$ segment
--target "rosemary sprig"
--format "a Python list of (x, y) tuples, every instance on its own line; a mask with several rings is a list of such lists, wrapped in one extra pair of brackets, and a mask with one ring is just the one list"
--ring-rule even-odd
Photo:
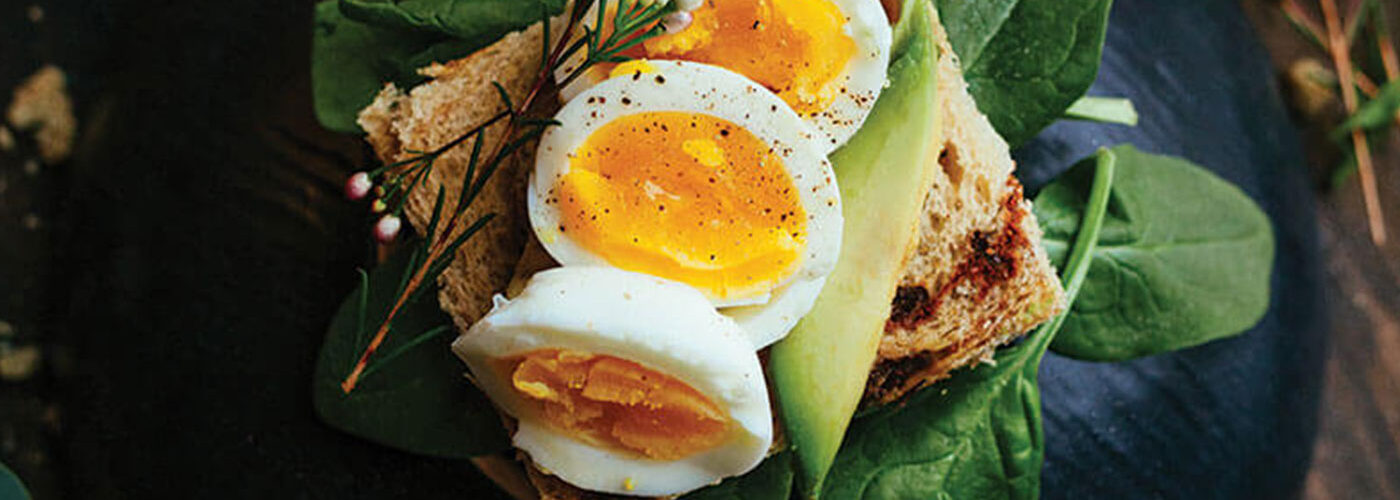
[(570, 57), (580, 49), (587, 47), (586, 57), (580, 67), (572, 72), (558, 84), (559, 88), (565, 87), (586, 73), (586, 69), (599, 64), (624, 62), (628, 59), (623, 53), (648, 39), (667, 32), (667, 25), (662, 19), (673, 12), (646, 6), (647, 2), (634, 0), (622, 0), (613, 13), (610, 30), (603, 29), (607, 13), (606, 2), (597, 9), (595, 27), (591, 29), (585, 26), (585, 36), (566, 50), (565, 58)]
[[(1384, 3), (1373, 0), (1361, 0), (1353, 4), (1354, 9), (1343, 23), (1336, 0), (1318, 0), (1324, 17), (1321, 24), (1308, 14), (1296, 0), (1283, 0), (1280, 7), (1288, 21), (1301, 33), (1329, 55), (1336, 70), (1344, 107), (1348, 115), (1354, 117), (1359, 111), (1361, 104), (1357, 94), (1359, 90), (1369, 98), (1377, 98), (1381, 87), (1354, 63), (1351, 52), (1364, 26), (1374, 23), (1379, 53), (1386, 70), (1386, 79), (1393, 82), (1400, 74), (1400, 61), (1396, 57)], [(1349, 132), (1356, 170), (1360, 175), (1370, 232), (1376, 246), (1384, 246), (1388, 237), (1375, 177), (1374, 161), (1369, 142), (1364, 130), (1356, 129)], [(1400, 127), (1400, 113), (1394, 117), (1395, 124)]]
[(1377, 39), (1378, 48), (1387, 80), (1394, 81), (1400, 78), (1400, 59), (1397, 55), (1393, 34), (1391, 29), (1389, 13), (1384, 4), (1373, 2), (1376, 20), (1375, 28)]
[[(353, 175), (347, 183), (347, 193), (353, 200), (365, 197), (373, 189), (376, 196), (372, 211), (383, 214), (375, 226), (375, 236), (381, 243), (395, 239), (408, 195), (420, 186), (443, 155), (470, 141), (473, 145), (455, 207), (445, 210), (445, 188), (440, 185), (430, 221), (401, 281), (396, 300), (340, 386), (349, 395), (364, 377), (408, 350), (450, 329), (442, 326), (423, 333), (378, 360), (374, 356), (393, 328), (393, 322), (404, 305), (418, 298), (451, 265), (458, 249), (490, 222), (496, 214), (484, 214), (466, 225), (462, 218), (502, 163), (558, 123), (528, 116), (543, 94), (566, 86), (597, 64), (626, 61), (623, 52), (665, 31), (663, 18), (677, 11), (665, 0), (582, 0), (575, 3), (566, 22), (565, 35), (577, 31), (586, 13), (597, 3), (597, 23), (575, 41), (565, 36), (551, 46), (549, 13), (543, 13), (542, 62), (526, 96), (515, 103), (503, 85), (493, 82), (505, 110), (438, 148), (425, 152), (411, 152), (412, 156), (374, 170)], [(584, 49), (584, 61), (553, 86), (549, 85), (558, 66)], [(484, 151), (486, 129), (504, 122), (502, 137), (489, 151)], [(603, 29), (608, 20), (610, 29)]]
[[(1347, 41), (1335, 0), (1321, 0), (1329, 48), (1337, 69), (1344, 103), (1348, 114), (1356, 113), (1359, 103), (1353, 81), (1354, 72), (1350, 52), (1350, 45)], [(1363, 189), (1363, 195), (1368, 215), (1372, 240), (1378, 246), (1385, 245), (1387, 238), (1384, 216), (1381, 209), (1371, 153), (1364, 131), (1354, 130), (1351, 135)]]
[[(1328, 42), (1322, 38), (1325, 29), (1318, 21), (1308, 14), (1297, 0), (1283, 0), (1280, 7), (1286, 19), (1296, 31), (1318, 48), (1325, 51), (1329, 51)], [(1365, 73), (1358, 68), (1353, 68), (1353, 76), (1356, 87), (1369, 98), (1375, 97), (1379, 89), (1378, 85)], [(1359, 34), (1359, 25), (1353, 21), (1348, 24), (1349, 33), (1348, 37), (1349, 43), (1354, 43), (1354, 37), (1349, 31), (1356, 26)], [(1377, 9), (1383, 8), (1378, 4), (1370, 4)], [(1377, 20), (1384, 20), (1384, 15), (1378, 15)], [(1363, 2), (1363, 6), (1369, 2)]]

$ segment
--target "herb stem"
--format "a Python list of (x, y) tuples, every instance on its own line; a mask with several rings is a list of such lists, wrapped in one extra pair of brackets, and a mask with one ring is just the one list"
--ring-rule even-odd
[(357, 269), (360, 278), (360, 282), (358, 290), (359, 294), (359, 303), (357, 319), (356, 338), (356, 346), (362, 348), (362, 344), (365, 340), (367, 321), (366, 317), (369, 291), (369, 276), (367, 272), (362, 269)]
[(1395, 81), (1400, 78), (1400, 59), (1397, 55), (1392, 32), (1390, 28), (1390, 22), (1389, 13), (1382, 3), (1374, 6), (1377, 21), (1376, 26), (1377, 41), (1387, 81)]
[(389, 352), (374, 363), (368, 366), (364, 372), (363, 376), (367, 376), (375, 372), (377, 368), (397, 358), (413, 348), (451, 329), (452, 325), (442, 325), (421, 334), (403, 345)]
[(1361, 0), (1353, 5), (1352, 11), (1348, 13), (1345, 29), (1345, 35), (1349, 47), (1354, 45), (1356, 40), (1376, 6), (1376, 0)]
[[(370, 343), (362, 353), (349, 375), (340, 384), (345, 394), (352, 392), (365, 372), (369, 361), (387, 336), (390, 326), (405, 303), (422, 284), (429, 271), (449, 247), (456, 248), (449, 243), (454, 239), (453, 234), (465, 204), (454, 208), (442, 231), (437, 235), (426, 235), (432, 240), (427, 257), (419, 266), (398, 297)], [(477, 134), (485, 134), (487, 128), (503, 119), (508, 119), (502, 138), (496, 142), (486, 164), (493, 165), (504, 159), (499, 157), (515, 131), (519, 116), (530, 109), (562, 52), (566, 47), (568, 39), (566, 35), (552, 52), (541, 69), (525, 99), (516, 107), (507, 109), (429, 153), (429, 157), (435, 158), (458, 146)], [(493, 171), (483, 170), (478, 179), (464, 179), (463, 183), (474, 183), (468, 198), (457, 200), (460, 205), (471, 201)], [(564, 33), (570, 33), (576, 24), (577, 18), (572, 15)], [(424, 169), (419, 178), (428, 174), (428, 170)], [(547, 17), (541, 21), (547, 23), (551, 22)]]
[(1375, 98), (1378, 94), (1380, 90), (1379, 86), (1362, 72), (1358, 69), (1355, 75), (1357, 88), (1369, 99)]
[(1108, 203), (1112, 189), (1118, 156), (1112, 150), (1100, 149), (1096, 155), (1097, 161), (1093, 183), (1083, 216), (1062, 276), (1065, 289), (1066, 302), (1064, 310), (1050, 321), (1042, 325), (1034, 334), (1037, 350), (1043, 353), (1060, 329), (1070, 312), (1092, 264), (1093, 256), (1106, 215)]
[(1123, 98), (1087, 97), (1087, 96), (1075, 101), (1066, 112), (1066, 117), (1073, 119), (1134, 126), (1138, 124), (1139, 116), (1131, 100)]
[(1283, 0), (1280, 7), (1286, 19), (1303, 35), (1319, 46), (1325, 46), (1326, 44), (1320, 34), (1324, 32), (1324, 28), (1303, 9), (1297, 2), (1299, 0)]
[[(547, 15), (542, 18), (544, 37), (541, 54), (547, 54), (524, 98), (518, 103), (512, 103), (503, 86), (497, 85), (505, 110), (434, 150), (377, 169), (370, 174), (376, 176), (394, 168), (412, 165), (404, 175), (415, 174), (397, 209), (401, 209), (406, 198), (432, 170), (432, 164), (442, 155), (471, 139), (476, 138), (468, 168), (469, 173), (463, 180), (462, 193), (440, 231), (435, 231), (437, 216), (443, 202), (440, 193), (433, 223), (424, 237), (429, 241), (425, 257), (420, 261), (367, 347), (363, 351), (349, 374), (340, 384), (344, 393), (349, 394), (370, 371), (369, 362), (385, 340), (400, 310), (430, 278), (434, 278), (446, 269), (457, 249), (492, 219), (494, 213), (481, 216), (458, 237), (456, 230), (462, 217), (503, 161), (539, 135), (552, 121), (533, 120), (526, 117), (544, 91), (555, 69), (564, 57), (577, 51), (581, 47), (568, 36), (575, 31), (588, 8), (596, 0), (580, 0), (575, 6), (557, 43), (550, 50), (549, 25), (552, 21)], [(625, 6), (626, 18), (613, 17), (614, 30), (605, 42), (594, 31), (587, 36), (589, 52), (585, 63), (555, 88), (561, 88), (596, 63), (615, 59), (617, 53), (659, 32), (655, 27), (639, 32), (639, 28), (653, 25), (666, 12), (666, 8), (621, 0)], [(488, 128), (504, 120), (504, 129), (479, 169), (477, 165), (482, 142)], [(600, 28), (608, 1), (599, 2)], [(516, 137), (522, 124), (536, 129)]]
[[(1359, 105), (1354, 82), (1354, 71), (1349, 49), (1338, 13), (1336, 0), (1321, 0), (1329, 49), (1338, 73), (1344, 104), (1349, 115), (1355, 113)], [(1381, 208), (1370, 149), (1364, 131), (1359, 129), (1352, 131), (1352, 141), (1361, 180), (1372, 240), (1375, 245), (1382, 246), (1387, 242), (1386, 228)]]
[(357, 385), (367, 366), (369, 359), (375, 353), (386, 337), (393, 320), (411, 295), (408, 291), (416, 289), (421, 283), (428, 270), (428, 266), (421, 266), (409, 281), (408, 285), (396, 300), (389, 313), (379, 327), (370, 343), (361, 354), (351, 372), (341, 383), (341, 388), (346, 395), (352, 392)]
[[(1322, 37), (1321, 33), (1325, 33), (1325, 28), (1314, 19), (1294, 0), (1283, 0), (1281, 7), (1285, 17), (1296, 30), (1315, 45), (1325, 51), (1329, 50), (1328, 44)], [(1360, 69), (1354, 69), (1353, 74), (1356, 87), (1369, 98), (1375, 97), (1379, 90), (1379, 86)]]
[[(1373, 6), (1375, 10), (1377, 43), (1387, 81), (1392, 82), (1400, 80), (1400, 59), (1397, 55), (1393, 36), (1390, 25), (1389, 13), (1386, 9), (1384, 4), (1377, 4)], [(1400, 111), (1397, 112), (1394, 118), (1396, 125), (1400, 127)], [(1370, 93), (1369, 97), (1374, 98), (1378, 91)]]
[(455, 138), (432, 152), (431, 155), (435, 157), (439, 156), (456, 147), (478, 133), (485, 133), (485, 129), (494, 124), (513, 115), (512, 111), (508, 109), (501, 112), (465, 133)]

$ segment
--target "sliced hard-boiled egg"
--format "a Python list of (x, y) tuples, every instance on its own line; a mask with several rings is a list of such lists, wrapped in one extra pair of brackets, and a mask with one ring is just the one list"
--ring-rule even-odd
[(763, 373), (757, 356), (738, 325), (716, 312), (706, 299), (691, 287), (667, 280), (606, 267), (563, 267), (537, 273), (515, 300), (505, 300), (453, 343), (453, 351), (467, 363), (478, 386), (506, 413), (519, 422), (512, 442), (543, 470), (583, 489), (618, 494), (659, 496), (683, 493), (753, 469), (765, 456), (772, 442), (772, 419)]
[(560, 125), (549, 129), (541, 139), (527, 199), (531, 223), (544, 248), (563, 265), (607, 265), (682, 282), (700, 290), (717, 307), (748, 306), (743, 324), (758, 348), (780, 339), (809, 310), (838, 257), (843, 223), (839, 192), (830, 164), (802, 121), (773, 93), (733, 72), (713, 66), (679, 61), (634, 61), (620, 68), (620, 76), (592, 87), (566, 105), (555, 117)]
[[(672, 27), (668, 33), (649, 39), (623, 53), (632, 58), (685, 60), (713, 64), (737, 71), (775, 92), (821, 133), (824, 150), (830, 152), (846, 142), (863, 124), (885, 84), (892, 37), (891, 26), (878, 0), (705, 0), (687, 15), (693, 20), (686, 27)], [(566, 86), (562, 93), (566, 100), (608, 77), (612, 68), (606, 64), (589, 68), (586, 73)], [(561, 79), (573, 73), (585, 58), (580, 53), (559, 67), (556, 77)], [(590, 30), (597, 23), (596, 10), (583, 18)]]

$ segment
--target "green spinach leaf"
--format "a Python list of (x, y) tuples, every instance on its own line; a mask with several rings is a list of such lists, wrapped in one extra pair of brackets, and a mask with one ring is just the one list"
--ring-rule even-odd
[[(1206, 170), (1181, 159), (1148, 154), (1128, 145), (1113, 148), (1119, 159), (1109, 211), (1089, 277), (1052, 348), (1058, 353), (1084, 360), (1107, 361), (1123, 360), (1189, 347), (1242, 332), (1256, 323), (1266, 311), (1269, 301), (1269, 281), (1273, 263), (1274, 239), (1270, 220), (1241, 190)], [(1090, 184), (1091, 170), (1081, 165), (1046, 187), (1035, 199), (1035, 211), (1045, 232), (1044, 242), (1053, 262), (1062, 263), (1068, 243), (1076, 231)]]
[(439, 34), (411, 32), (380, 28), (343, 17), (336, 0), (326, 0), (317, 5), (315, 12), (311, 69), (314, 106), (317, 118), (323, 126), (339, 132), (360, 133), (356, 120), (359, 110), (370, 103), (377, 92), (388, 82), (411, 84), (419, 80), (410, 61), (422, 59), (419, 54), (441, 51), (444, 59), (457, 53), (466, 54), (472, 47), (461, 47), (457, 50), (442, 50), (453, 48), (452, 41)]
[(348, 18), (382, 28), (435, 33), (465, 40), (496, 40), (507, 33), (539, 21), (546, 12), (552, 15), (559, 13), (564, 6), (564, 0), (339, 0), (341, 10)]
[(1013, 147), (1023, 143), (1061, 116), (1079, 98), (1083, 96), (1097, 76), (1112, 0), (935, 0), (955, 52), (961, 59), (971, 94), (995, 127)]
[(1333, 132), (1333, 140), (1340, 140), (1346, 137), (1354, 130), (1358, 129), (1372, 131), (1389, 127), (1395, 122), (1400, 111), (1400, 79), (1386, 83), (1376, 96), (1362, 105), (1358, 110)]
[[(960, 371), (947, 380), (917, 393), (905, 404), (876, 409), (853, 422), (827, 480), (824, 497), (846, 499), (963, 498), (996, 499), (1037, 499), (1044, 452), (1038, 385), (1038, 370), (1043, 354), (1065, 319), (1063, 314), (1037, 330), (1019, 344), (997, 352), (995, 362)], [(1072, 303), (1088, 273), (1092, 254), (1106, 213), (1115, 164), (1114, 153), (1102, 150), (1089, 165), (1096, 168), (1087, 211), (1081, 213), (1073, 255), (1064, 270), (1067, 297)]]
[(1043, 452), (1036, 373), (1046, 340), (1042, 335), (996, 353), (996, 362), (955, 374), (950, 380), (920, 391), (902, 408), (877, 410), (854, 422), (829, 477), (824, 497), (846, 499), (957, 498), (1035, 498), (1038, 490), (1040, 458)]
[(31, 498), (27, 489), (23, 483), (14, 472), (2, 463), (0, 463), (0, 499), (17, 500), (28, 500)]
[(367, 284), (347, 297), (333, 318), (321, 350), (314, 377), (313, 402), (322, 421), (345, 432), (384, 445), (414, 453), (449, 458), (464, 458), (509, 450), (509, 444), (502, 423), (489, 401), (463, 376), (467, 369), (450, 351), (451, 334), (425, 337), (421, 335), (452, 322), (438, 307), (433, 293), (410, 303), (399, 313), (387, 341), (381, 346), (374, 371), (365, 373), (359, 385), (348, 395), (341, 390), (340, 383), (351, 370), (377, 326), (392, 305), (411, 252), (401, 252), (378, 266), (367, 278)]
[(460, 0), (416, 1), (326, 0), (316, 5), (312, 53), (312, 86), (315, 112), (322, 125), (332, 130), (349, 133), (361, 132), (355, 120), (361, 108), (369, 104), (386, 82), (394, 82), (405, 89), (424, 80), (415, 70), (431, 63), (460, 58), (492, 42), (511, 30), (520, 29), (540, 19), (546, 10), (552, 13), (559, 10), (559, 0)]
[(682, 500), (785, 500), (789, 498), (793, 486), (794, 471), (791, 465), (793, 458), (790, 451), (783, 451), (767, 458), (757, 468), (742, 476), (727, 479), (720, 483), (682, 496)]

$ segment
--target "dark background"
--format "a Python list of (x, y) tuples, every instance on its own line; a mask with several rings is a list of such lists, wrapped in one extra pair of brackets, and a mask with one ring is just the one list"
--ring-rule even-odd
[[(310, 114), (308, 70), (310, 2), (168, 2), (43, 0), (43, 19), (31, 22), (26, 1), (0, 4), (0, 89), (10, 88), (45, 62), (65, 68), (82, 128), (75, 158), (28, 175), (22, 166), (35, 152), (25, 136), (18, 151), (0, 153), (0, 317), (18, 333), (0, 342), (43, 348), (43, 366), (32, 378), (0, 382), (0, 460), (14, 467), (40, 498), (285, 498), (475, 497), (496, 495), (469, 464), (407, 456), (333, 431), (316, 421), (308, 395), (312, 368), (327, 318), (355, 281), (354, 266), (373, 262), (366, 218), (339, 195), (343, 177), (369, 161), (359, 140), (321, 131)], [(1265, 322), (1245, 336), (1178, 353), (1117, 365), (1093, 365), (1051, 356), (1042, 371), (1047, 449), (1045, 497), (1219, 498), (1295, 496), (1305, 485), (1308, 497), (1379, 498), (1400, 495), (1400, 401), (1395, 400), (1399, 373), (1400, 245), (1378, 250), (1368, 244), (1355, 189), (1323, 194), (1319, 213), (1312, 208), (1318, 194), (1272, 76), (1273, 66), (1238, 4), (1212, 0), (1117, 0), (1100, 80), (1091, 94), (1132, 96), (1144, 118), (1137, 129), (1062, 122), (1017, 155), (1031, 190), (1098, 146), (1130, 141), (1147, 151), (1186, 156), (1240, 185), (1274, 217), (1279, 243), (1273, 305)], [(1392, 214), (1400, 196), (1393, 155), (1381, 178)], [(1283, 36), (1262, 6), (1245, 3), (1271, 42)], [(1324, 303), (1333, 307), (1330, 335)]]

